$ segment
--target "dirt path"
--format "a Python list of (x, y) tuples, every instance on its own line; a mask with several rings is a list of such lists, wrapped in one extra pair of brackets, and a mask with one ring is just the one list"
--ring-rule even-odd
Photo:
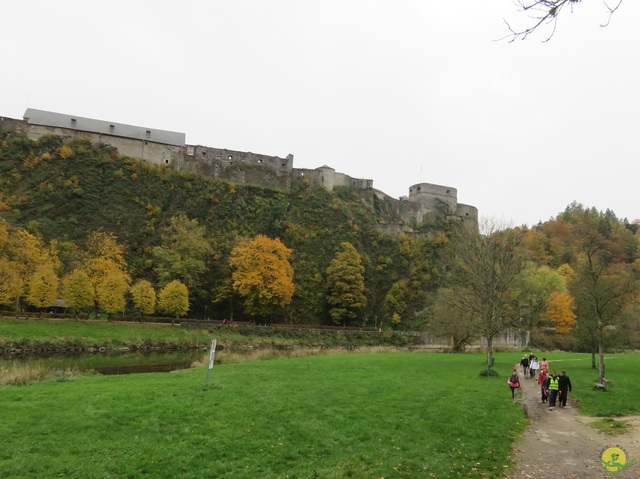
[[(588, 424), (598, 419), (580, 416), (569, 392), (569, 403), (566, 409), (558, 408), (550, 412), (548, 405), (541, 402), (540, 388), (534, 379), (521, 380), (522, 387), (519, 401), (530, 421), (529, 427), (525, 434), (514, 446), (514, 457), (517, 463), (516, 469), (509, 479), (595, 479), (615, 477), (621, 479), (640, 478), (640, 416), (616, 418), (632, 425), (630, 433), (612, 437), (599, 432)], [(613, 446), (622, 449), (626, 455), (626, 463), (637, 462), (620, 471), (607, 473), (602, 463), (596, 462), (601, 459), (604, 451)], [(518, 371), (522, 378), (522, 368), (518, 366)]]

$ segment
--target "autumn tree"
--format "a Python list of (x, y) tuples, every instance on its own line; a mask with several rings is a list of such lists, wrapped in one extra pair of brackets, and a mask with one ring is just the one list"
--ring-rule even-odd
[(14, 263), (5, 259), (0, 257), (0, 305), (7, 305), (14, 304), (23, 291), (23, 286), (22, 279)]
[(146, 280), (138, 280), (132, 287), (130, 291), (134, 305), (140, 313), (143, 319), (145, 315), (150, 315), (155, 311), (156, 303), (156, 299), (157, 299), (155, 290), (150, 282)]
[(57, 298), (59, 279), (50, 263), (45, 263), (37, 267), (29, 283), (29, 290), (26, 299), (28, 303), (40, 309), (43, 309), (53, 305)]
[(9, 230), (9, 233), (4, 250), (4, 255), (7, 260), (11, 261), (20, 279), (17, 284), (21, 284), (22, 287), (17, 299), (26, 295), (30, 290), (30, 282), (33, 279), (37, 269), (45, 266), (54, 271), (59, 267), (59, 262), (55, 251), (51, 248), (47, 247), (41, 239), (35, 235), (23, 229), (17, 229)]
[(86, 247), (82, 264), (82, 268), (88, 276), (93, 290), (94, 307), (97, 316), (100, 307), (99, 292), (101, 286), (107, 278), (115, 276), (121, 277), (127, 285), (131, 279), (126, 271), (126, 262), (124, 256), (124, 246), (118, 243), (116, 236), (111, 233), (100, 230), (90, 234), (86, 242)]
[(207, 239), (205, 228), (199, 225), (197, 219), (190, 219), (184, 215), (180, 215), (171, 218), (170, 223), (163, 231), (161, 236), (162, 244), (153, 248), (154, 269), (158, 277), (158, 283), (162, 286), (175, 279), (179, 280), (187, 286), (191, 292), (195, 290), (201, 282), (201, 278), (207, 269), (207, 258), (212, 252), (212, 248)]
[(521, 324), (525, 329), (529, 331), (536, 326), (545, 310), (549, 296), (556, 292), (567, 290), (567, 282), (560, 272), (546, 266), (537, 267), (532, 261), (526, 265), (516, 286), (516, 291), (519, 301), (519, 307), (521, 320)]
[(557, 334), (566, 334), (570, 332), (575, 323), (576, 316), (574, 312), (575, 306), (573, 298), (567, 291), (555, 291), (546, 299), (546, 308), (543, 314), (543, 318), (555, 324)]
[(99, 306), (108, 314), (110, 320), (113, 314), (124, 311), (126, 303), (126, 294), (129, 288), (127, 281), (121, 274), (116, 273), (114, 274), (110, 274), (103, 279), (97, 286), (97, 297)]
[(464, 226), (457, 227), (450, 242), (451, 266), (450, 287), (454, 291), (455, 303), (451, 306), (460, 313), (472, 319), (477, 328), (475, 332), (487, 341), (487, 363), (490, 367), (493, 363), (493, 341), (497, 335), (518, 324), (520, 316), (519, 284), (530, 257), (520, 245), (521, 235), (515, 230), (501, 229), (496, 223), (487, 222), (483, 225), (484, 234)]
[(257, 235), (254, 239), (242, 239), (231, 252), (230, 263), (232, 270), (232, 282), (233, 290), (243, 299), (246, 312), (252, 315), (261, 316), (266, 316), (278, 309), (282, 309), (291, 302), (295, 287), (293, 280), (293, 269), (289, 261), (291, 250), (284, 245), (279, 239), (272, 239), (264, 235)]
[(63, 279), (61, 295), (67, 306), (73, 310), (77, 317), (78, 311), (84, 308), (91, 307), (94, 303), (94, 291), (87, 273), (81, 270), (75, 269)]
[(329, 313), (332, 320), (335, 324), (345, 323), (355, 320), (366, 305), (364, 274), (365, 269), (363, 265), (361, 256), (352, 244), (348, 242), (342, 242), (326, 271), (326, 279), (328, 288), (327, 295), (327, 300), (330, 306)]
[(186, 314), (189, 309), (189, 296), (188, 287), (178, 280), (173, 280), (163, 287), (158, 295), (158, 310), (170, 316), (174, 316), (177, 318)]

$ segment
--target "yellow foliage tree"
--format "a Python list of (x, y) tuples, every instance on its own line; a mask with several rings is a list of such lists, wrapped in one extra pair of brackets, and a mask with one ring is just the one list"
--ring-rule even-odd
[(160, 311), (169, 315), (177, 317), (185, 315), (189, 309), (189, 296), (187, 286), (178, 280), (175, 280), (168, 283), (160, 292), (158, 296), (158, 308)]
[(36, 270), (40, 267), (46, 267), (54, 271), (59, 267), (59, 262), (56, 254), (54, 250), (45, 246), (41, 239), (27, 231), (23, 229), (9, 230), (9, 235), (6, 241), (6, 245), (4, 249), (5, 257), (13, 263), (20, 279), (21, 289), (19, 296), (23, 296), (26, 292), (30, 291), (30, 282), (35, 276)]
[(132, 287), (130, 292), (131, 292), (132, 297), (135, 307), (139, 310), (142, 317), (152, 314), (155, 310), (156, 304), (156, 294), (155, 290), (150, 282), (146, 280), (138, 280)]
[(9, 305), (13, 304), (23, 291), (23, 287), (22, 280), (17, 270), (16, 265), (12, 262), (0, 257), (0, 305)]
[(295, 287), (293, 280), (293, 269), (288, 259), (292, 251), (278, 239), (272, 239), (264, 235), (259, 235), (252, 239), (242, 239), (231, 252), (230, 263), (232, 270), (232, 287), (244, 300), (244, 306), (247, 313), (259, 316), (266, 316), (278, 308), (283, 308), (291, 302)]
[(575, 308), (573, 298), (568, 292), (553, 292), (547, 299), (546, 304), (546, 310), (543, 315), (544, 319), (551, 321), (556, 325), (556, 333), (561, 334), (567, 334), (575, 324), (576, 320), (576, 316), (573, 312)]
[(108, 277), (115, 276), (121, 277), (128, 286), (130, 278), (126, 271), (126, 262), (124, 256), (124, 246), (118, 243), (116, 236), (111, 233), (103, 231), (97, 231), (90, 234), (87, 240), (86, 245), (85, 257), (82, 266), (89, 278), (93, 291), (94, 306), (97, 312), (100, 303), (98, 292), (102, 284)]
[(125, 297), (128, 290), (128, 283), (119, 273), (109, 275), (98, 285), (97, 292), (99, 306), (108, 314), (109, 320), (112, 315), (121, 311), (124, 311), (126, 303)]
[(8, 225), (7, 223), (4, 219), (0, 218), (0, 254), (6, 245), (8, 241), (9, 237)]
[(64, 145), (58, 148), (58, 153), (61, 158), (66, 160), (67, 159), (71, 157), (74, 153), (73, 149), (69, 146), (68, 145)]
[(29, 304), (41, 309), (51, 306), (57, 298), (59, 279), (50, 263), (45, 263), (37, 267), (29, 283), (29, 291), (26, 299)]
[(94, 292), (88, 275), (84, 271), (76, 269), (63, 279), (62, 290), (61, 295), (67, 306), (73, 309), (77, 313), (79, 309), (86, 308), (94, 304)]

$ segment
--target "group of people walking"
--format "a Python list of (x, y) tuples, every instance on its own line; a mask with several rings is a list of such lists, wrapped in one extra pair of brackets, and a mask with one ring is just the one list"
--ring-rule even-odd
[[(567, 375), (565, 370), (562, 370), (559, 377), (555, 370), (549, 373), (549, 365), (545, 357), (540, 362), (535, 355), (531, 354), (529, 356), (525, 355), (520, 362), (523, 369), (523, 378), (536, 380), (541, 392), (541, 400), (543, 404), (548, 403), (550, 412), (556, 409), (556, 403), (562, 408), (566, 408), (568, 393), (572, 391), (572, 386), (570, 378)], [(517, 395), (521, 385), (517, 370), (514, 368), (507, 382), (511, 389), (513, 403), (517, 402)]]

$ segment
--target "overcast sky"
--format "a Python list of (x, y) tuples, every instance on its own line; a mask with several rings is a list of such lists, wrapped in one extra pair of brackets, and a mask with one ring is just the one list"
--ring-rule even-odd
[(3, 50), (1, 60), (0, 116), (22, 118), (27, 107), (121, 123), (186, 133), (187, 143), (278, 156), (294, 155), (294, 167), (311, 168), (328, 165), (353, 177), (373, 179), (374, 187), (393, 197), (407, 195), (409, 186), (423, 181), (457, 188), (459, 202), (476, 206), (481, 217), (499, 219), (511, 225), (535, 224), (555, 216), (573, 201), (633, 220), (640, 217), (637, 195), (640, 172), (640, 55), (638, 33), (640, 1), (625, 0), (607, 28), (598, 26), (609, 17), (601, 0), (587, 0), (562, 14), (553, 40), (543, 44), (549, 29), (513, 43), (498, 40), (509, 33), (503, 19), (521, 25), (526, 19), (509, 0), (259, 0), (103, 1), (33, 0), (8, 2), (2, 6)]

